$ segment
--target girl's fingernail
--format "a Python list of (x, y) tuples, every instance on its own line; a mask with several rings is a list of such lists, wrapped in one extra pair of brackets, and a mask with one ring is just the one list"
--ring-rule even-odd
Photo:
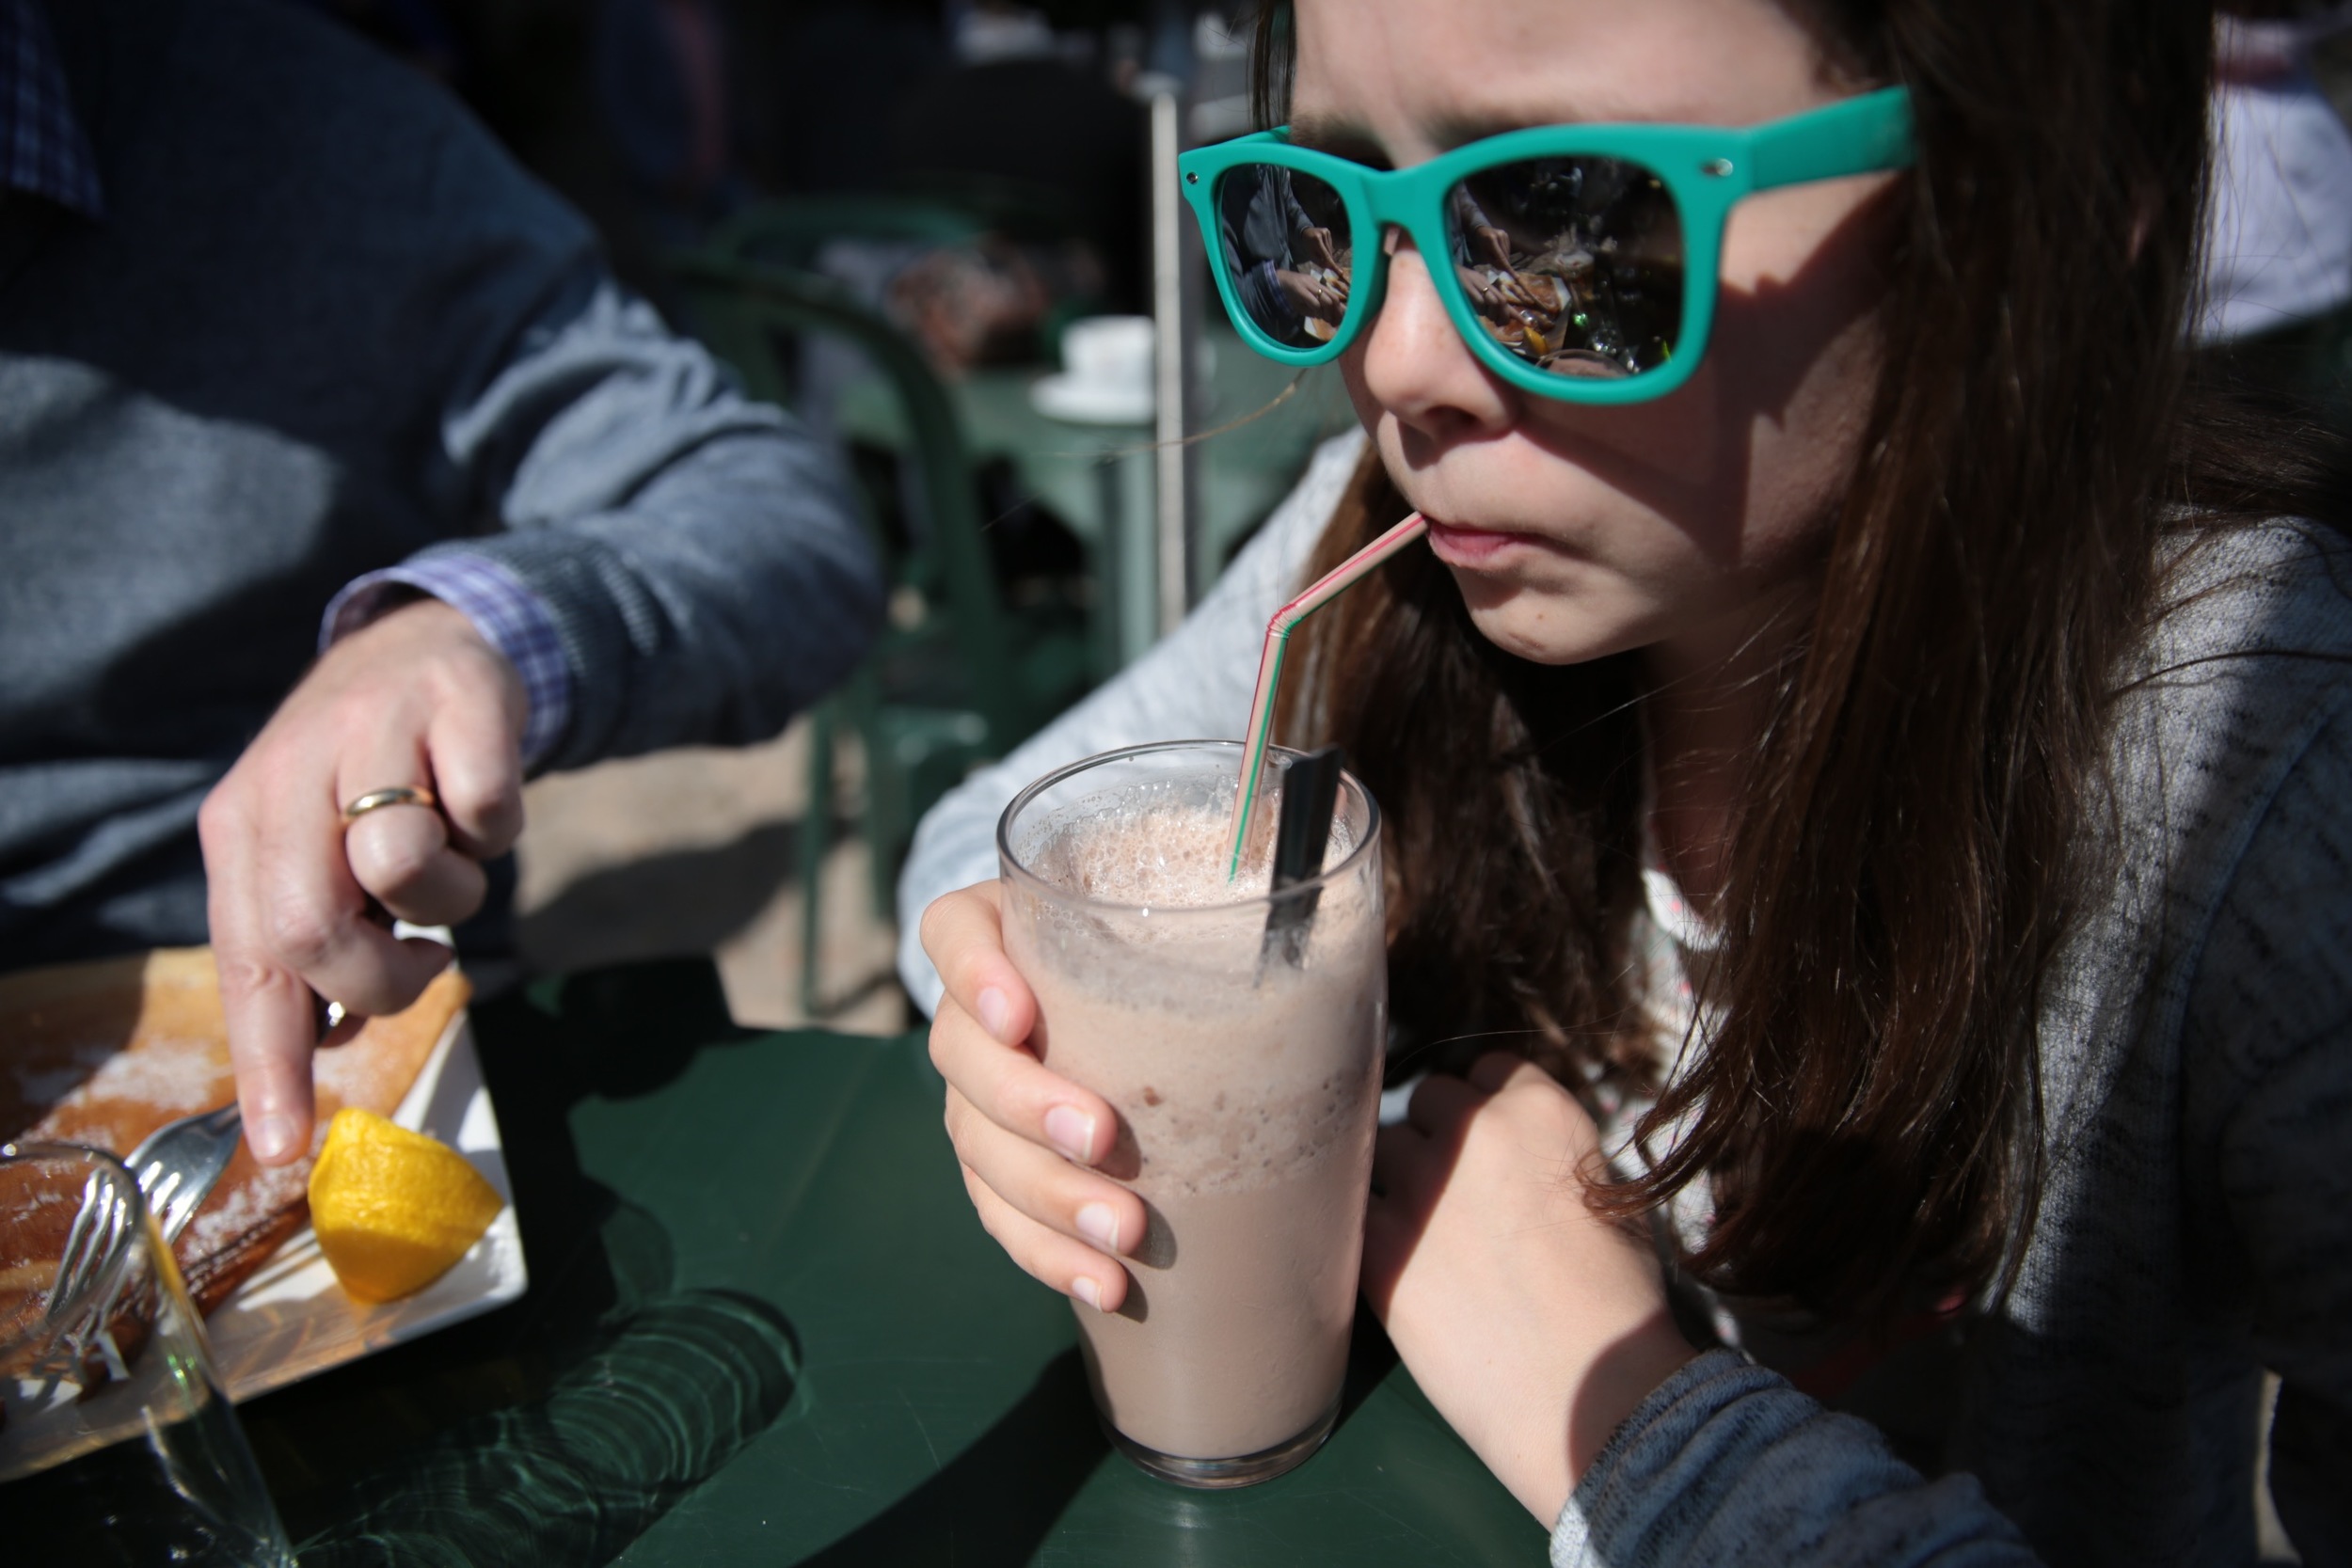
[(1009, 999), (1000, 988), (987, 987), (980, 991), (976, 1002), (980, 1021), (989, 1034), (1005, 1043), (1012, 1043), (1006, 1037), (1010, 1011)]
[(1079, 1276), (1073, 1280), (1072, 1287), (1073, 1295), (1099, 1312), (1102, 1308), (1100, 1291), (1095, 1281), (1089, 1276)]
[(1089, 1241), (1108, 1252), (1116, 1253), (1119, 1249), (1119, 1226), (1113, 1212), (1105, 1203), (1091, 1203), (1082, 1206), (1075, 1215), (1076, 1229)]
[(1093, 1118), (1067, 1105), (1059, 1105), (1048, 1110), (1043, 1119), (1043, 1129), (1049, 1141), (1068, 1157), (1088, 1164), (1094, 1130)]

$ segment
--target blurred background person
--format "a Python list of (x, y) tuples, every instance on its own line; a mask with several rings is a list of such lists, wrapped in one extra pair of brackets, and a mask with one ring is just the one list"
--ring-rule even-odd
[(2352, 66), (2328, 48), (2352, 26), (2352, 7), (2338, 0), (2244, 0), (2217, 17), (2213, 115), (2214, 158), (2206, 214), (2201, 309), (2193, 330), (2214, 363), (2270, 388), (2318, 394), (2340, 425), (2352, 410), (2352, 139), (2326, 84), (2352, 79)]

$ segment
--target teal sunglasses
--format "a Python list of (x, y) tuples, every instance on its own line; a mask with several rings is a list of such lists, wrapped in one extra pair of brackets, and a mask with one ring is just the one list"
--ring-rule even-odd
[[(1511, 385), (1561, 401), (1614, 404), (1658, 398), (1685, 383), (1704, 354), (1715, 308), (1722, 238), (1731, 207), (1749, 194), (1804, 182), (1908, 166), (1915, 157), (1909, 93), (1894, 87), (1748, 129), (1656, 124), (1561, 125), (1519, 130), (1473, 142), (1410, 168), (1387, 172), (1291, 143), (1281, 128), (1184, 153), (1180, 186), (1201, 226), (1220, 294), (1240, 335), (1257, 353), (1295, 367), (1325, 363), (1345, 351), (1378, 310), (1388, 273), (1384, 234), (1391, 225), (1412, 237), (1455, 326), (1481, 361)], [(1371, 265), (1359, 275), (1353, 263), (1360, 243)]]

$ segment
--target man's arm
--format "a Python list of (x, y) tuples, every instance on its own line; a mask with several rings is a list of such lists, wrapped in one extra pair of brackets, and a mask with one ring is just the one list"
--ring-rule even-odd
[[(203, 824), (215, 941), (251, 1144), (265, 1163), (295, 1158), (311, 1141), (309, 1053), (315, 1042), (314, 996), (328, 996), (363, 1014), (405, 1006), (446, 958), (434, 944), (392, 939), (378, 911), (423, 924), (453, 924), (480, 906), (482, 860), (504, 852), (521, 828), (520, 785), (525, 765), (569, 766), (689, 742), (740, 743), (767, 737), (854, 665), (880, 616), (881, 592), (872, 554), (834, 463), (780, 411), (744, 400), (707, 355), (597, 277), (571, 319), (519, 331), (519, 353), (449, 410), (442, 442), (457, 491), (483, 497), (501, 530), (433, 545), (329, 610), (333, 644), (207, 803)], [(363, 793), (404, 786), (431, 792), (438, 808), (387, 808), (345, 823), (342, 808)], [(431, 604), (401, 604), (402, 591), (436, 595)]]
[(544, 760), (557, 768), (681, 744), (740, 744), (765, 738), (850, 671), (879, 624), (882, 594), (873, 554), (838, 463), (781, 410), (747, 400), (701, 346), (669, 333), (649, 308), (599, 278), (569, 321), (527, 334), (526, 349), (447, 418), (444, 440), (451, 461), (493, 509), (501, 531), (429, 546), (411, 564), (468, 557), (496, 562), (546, 605), (571, 679), (569, 721)]

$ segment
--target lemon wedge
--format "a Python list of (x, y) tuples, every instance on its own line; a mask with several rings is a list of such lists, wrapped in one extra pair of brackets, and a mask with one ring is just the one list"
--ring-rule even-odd
[(445, 1144), (365, 1110), (348, 1106), (336, 1112), (308, 1184), (312, 1224), (322, 1250), (348, 1294), (363, 1302), (387, 1302), (421, 1289), (441, 1275), (468, 1251), (504, 1207), (503, 1199), (464, 1157)]

